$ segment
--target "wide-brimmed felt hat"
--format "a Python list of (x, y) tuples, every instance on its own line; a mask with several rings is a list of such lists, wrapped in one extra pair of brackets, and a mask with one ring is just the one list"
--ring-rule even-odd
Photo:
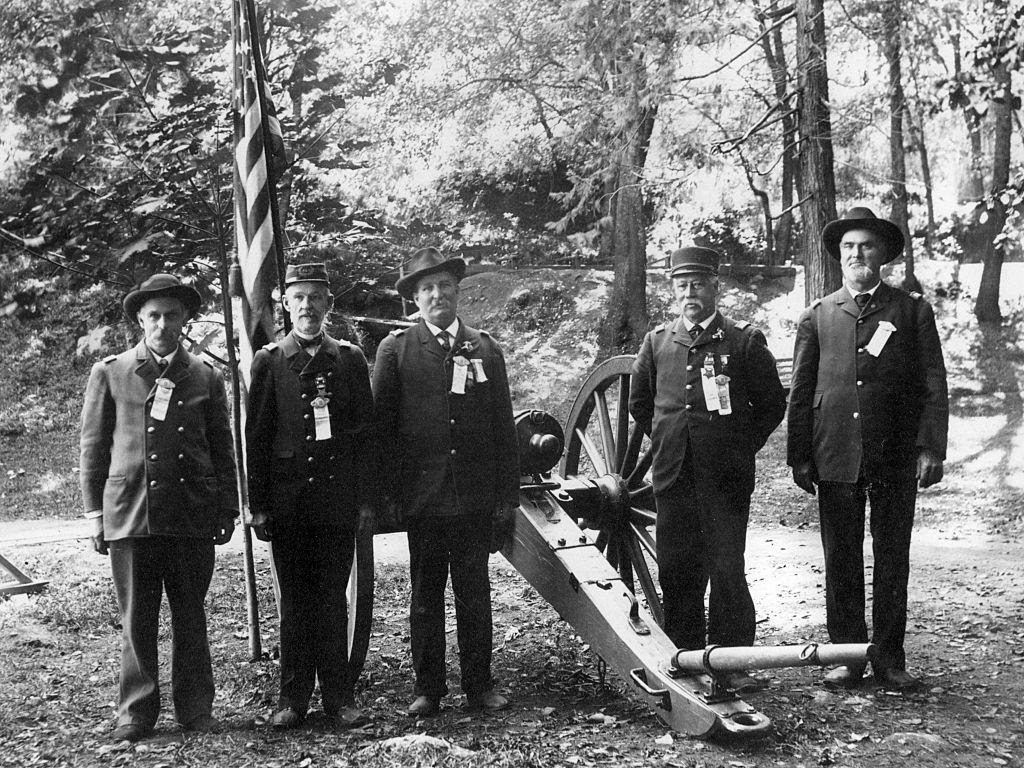
[(460, 258), (446, 259), (435, 247), (427, 247), (418, 250), (410, 257), (406, 264), (406, 273), (397, 280), (395, 287), (399, 294), (407, 299), (412, 300), (418, 281), (425, 276), (435, 273), (445, 271), (451, 273), (458, 282), (464, 277), (466, 269), (465, 261)]
[(148, 300), (160, 297), (168, 297), (180, 300), (189, 316), (194, 316), (202, 304), (202, 299), (199, 293), (193, 287), (182, 284), (181, 280), (174, 275), (163, 273), (158, 273), (153, 275), (134, 288), (123, 300), (124, 311), (129, 320), (135, 321), (139, 311)]
[(717, 275), (719, 270), (720, 254), (713, 249), (697, 246), (688, 246), (675, 250), (670, 257), (670, 277), (685, 273), (699, 273), (713, 275)]
[(290, 264), (286, 266), (285, 283), (286, 287), (294, 283), (301, 282), (321, 282), (329, 285), (328, 275), (325, 263), (313, 263), (295, 264)]
[(888, 254), (883, 263), (891, 262), (902, 254), (905, 243), (904, 235), (896, 224), (885, 219), (878, 218), (870, 208), (859, 206), (849, 209), (842, 218), (827, 223), (822, 231), (822, 239), (825, 250), (834, 259), (839, 260), (839, 244), (844, 234), (852, 230), (866, 230), (881, 236), (888, 248)]

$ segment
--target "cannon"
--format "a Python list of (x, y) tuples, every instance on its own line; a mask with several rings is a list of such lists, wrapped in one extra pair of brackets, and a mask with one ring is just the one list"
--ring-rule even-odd
[[(861, 664), (873, 657), (874, 647), (868, 644), (733, 648), (710, 647), (696, 652), (677, 649), (662, 630), (663, 617), (655, 580), (654, 496), (649, 474), (652, 459), (648, 436), (630, 419), (627, 407), (633, 355), (611, 357), (588, 375), (575, 399), (563, 429), (550, 414), (527, 410), (516, 415), (523, 474), (513, 536), (500, 552), (611, 669), (615, 670), (667, 725), (679, 732), (701, 738), (759, 738), (771, 733), (771, 721), (727, 687), (725, 672), (817, 664)], [(359, 538), (348, 590), (350, 666), (359, 671), (365, 660), (369, 637), (373, 588), (372, 534)]]

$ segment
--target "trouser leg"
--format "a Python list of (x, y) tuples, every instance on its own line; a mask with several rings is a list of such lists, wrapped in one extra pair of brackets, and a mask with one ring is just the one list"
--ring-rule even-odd
[(447, 694), (445, 650), (444, 593), (449, 571), (449, 553), (443, 532), (443, 519), (433, 517), (424, 517), (408, 522), (408, 539), (410, 558), (411, 601), (410, 606), (410, 630), (415, 681), (414, 688), (416, 695), (423, 695), (438, 699)]
[(710, 593), (708, 599), (708, 645), (749, 646), (754, 643), (756, 620), (755, 610), (745, 575), (745, 541), (749, 510), (749, 496), (725, 492), (712, 491), (699, 493), (699, 499), (704, 537), (704, 556), (710, 576)]
[(354, 554), (354, 531), (345, 528), (326, 526), (315, 530), (310, 555), (315, 563), (315, 575), (312, 587), (317, 606), (315, 630), (316, 668), (324, 711), (333, 714), (353, 700), (354, 680), (350, 677), (348, 663), (347, 625), (348, 619), (346, 588)]
[(205, 600), (213, 574), (215, 557), (213, 541), (190, 538), (173, 539), (168, 538), (163, 549), (165, 581), (172, 626), (172, 692), (176, 717), (184, 725), (199, 716), (211, 714), (214, 695), (214, 684), (206, 621)]
[(312, 595), (314, 576), (307, 552), (308, 538), (299, 528), (283, 527), (274, 535), (273, 557), (280, 590), (280, 684), (279, 707), (293, 709), (302, 714), (306, 713), (315, 683), (315, 662), (314, 639), (310, 630), (315, 624), (315, 606)]
[(907, 600), (911, 536), (916, 498), (916, 478), (913, 474), (886, 485), (873, 484), (869, 487), (870, 519), (874, 560), (872, 622), (872, 641), (877, 648), (881, 668), (905, 669), (906, 663), (904, 645), (907, 616)]
[(829, 638), (834, 643), (866, 643), (868, 638), (865, 616), (865, 596), (863, 551), (864, 517), (866, 498), (864, 488), (857, 483), (820, 482), (818, 488), (820, 524), (826, 572), (826, 615)]
[[(492, 614), (488, 564), (489, 528), (481, 525), (479, 519), (467, 515), (450, 519), (447, 534), (451, 556), (451, 577), (455, 603), (460, 661), (461, 687), (467, 695), (482, 693), (494, 686), (491, 674), (492, 648)], [(486, 528), (488, 535), (483, 535)]]
[(665, 633), (678, 648), (691, 649), (704, 648), (706, 640), (706, 631), (704, 601), (709, 575), (703, 556), (704, 539), (698, 510), (693, 502), (694, 492), (690, 462), (686, 461), (678, 479), (670, 488), (656, 496), (657, 519), (656, 524), (656, 550), (665, 621)]
[(158, 718), (160, 706), (157, 649), (158, 618), (162, 592), (162, 575), (159, 570), (159, 559), (153, 540), (132, 538), (110, 542), (110, 556), (113, 581), (121, 617), (122, 631), (122, 644), (117, 725), (135, 724), (151, 728)]

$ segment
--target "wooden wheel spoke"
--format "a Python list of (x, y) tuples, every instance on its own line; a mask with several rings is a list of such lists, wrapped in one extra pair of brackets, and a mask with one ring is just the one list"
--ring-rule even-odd
[(631, 433), (629, 433), (621, 458), (617, 465), (619, 474), (624, 478), (628, 478), (635, 467), (642, 445), (645, 436), (643, 432), (639, 427), (635, 427)]
[[(654, 581), (641, 548), (641, 541), (645, 541), (640, 531), (631, 526), (630, 533), (634, 534), (627, 537), (627, 546), (630, 551), (630, 557), (633, 563), (635, 574), (646, 597), (649, 610), (660, 627), (664, 624), (664, 618), (661, 603)], [(649, 533), (644, 529), (643, 534)]]
[(630, 509), (630, 523), (636, 526), (640, 526), (645, 529), (656, 524), (656, 512), (647, 508), (632, 506)]
[(628, 494), (631, 505), (652, 510), (655, 510), (655, 501), (653, 489), (653, 484), (646, 482), (637, 488), (629, 491)]
[(603, 457), (584, 430), (577, 427), (575, 432), (584, 450), (594, 467), (595, 472), (599, 475), (603, 475), (608, 473), (608, 468)]
[(616, 456), (617, 452), (612, 430), (607, 400), (603, 389), (597, 389), (593, 394), (603, 453), (607, 467), (606, 472), (612, 470), (616, 467)]
[(649, 448), (646, 453), (641, 454), (626, 481), (627, 488), (635, 488), (643, 479), (650, 468), (653, 460), (653, 448)]
[[(617, 451), (614, 461), (615, 470), (621, 475), (626, 474), (624, 469), (629, 447), (632, 443), (632, 436), (629, 432), (630, 420), (628, 406), (631, 376), (627, 374), (619, 376), (619, 387), (616, 420), (616, 445)], [(634, 432), (640, 432), (642, 437), (642, 431), (634, 428)]]

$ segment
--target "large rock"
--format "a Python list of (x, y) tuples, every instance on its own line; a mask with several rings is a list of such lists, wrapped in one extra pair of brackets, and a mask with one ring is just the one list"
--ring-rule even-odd
[(114, 330), (111, 326), (105, 325), (94, 329), (89, 333), (81, 337), (77, 340), (76, 351), (76, 356), (80, 358), (85, 357), (91, 357), (102, 353), (106, 353), (112, 349)]

